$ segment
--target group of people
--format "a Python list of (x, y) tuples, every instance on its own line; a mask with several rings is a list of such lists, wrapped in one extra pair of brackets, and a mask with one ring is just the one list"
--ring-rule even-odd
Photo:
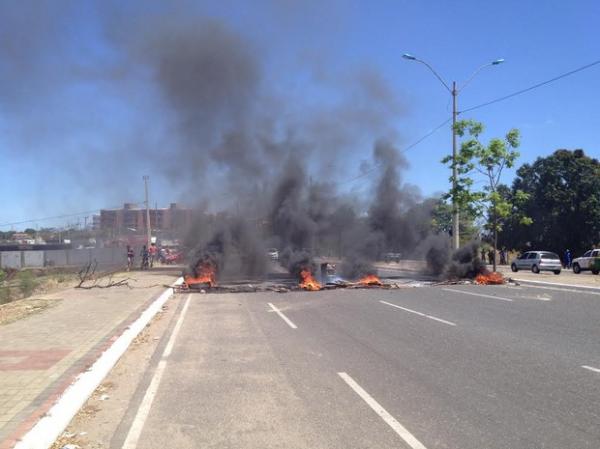
[[(147, 270), (148, 268), (152, 268), (158, 251), (156, 246), (153, 242), (149, 248), (145, 245), (142, 248), (140, 252), (141, 261), (140, 270)], [(129, 245), (127, 245), (127, 271), (129, 271), (133, 268), (134, 264), (134, 260), (135, 254), (133, 248)]]
[[(490, 264), (494, 263), (495, 256), (495, 252), (493, 248), (491, 248), (486, 252), (485, 248), (481, 248), (481, 259), (485, 264), (486, 260)], [(499, 264), (504, 265), (508, 264), (508, 252), (504, 247), (498, 251), (499, 255)]]
[[(493, 249), (490, 249), (486, 252), (485, 248), (481, 248), (481, 260), (490, 264), (493, 264), (495, 253)], [(563, 255), (562, 261), (564, 268), (568, 269), (572, 268), (572, 264), (573, 258), (570, 249), (567, 249)], [(508, 264), (508, 254), (507, 249), (503, 248), (499, 250), (499, 264), (504, 265)]]

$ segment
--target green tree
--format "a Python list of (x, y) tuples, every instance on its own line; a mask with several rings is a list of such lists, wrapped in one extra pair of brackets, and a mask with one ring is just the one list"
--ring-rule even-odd
[(524, 226), (513, 217), (507, 217), (504, 224), (506, 231), (502, 236), (503, 243), (513, 248), (552, 250), (560, 254), (568, 248), (576, 255), (600, 243), (600, 162), (585, 155), (582, 149), (573, 150), (559, 149), (549, 156), (539, 158), (532, 164), (525, 164), (518, 169), (511, 192), (522, 191), (529, 195), (520, 207), (520, 212), (532, 218), (535, 224), (530, 227)]
[[(512, 211), (512, 205), (499, 189), (501, 176), (504, 169), (513, 167), (515, 161), (519, 156), (517, 149), (520, 144), (520, 132), (516, 129), (511, 129), (503, 139), (497, 138), (492, 138), (487, 145), (481, 142), (480, 137), (484, 130), (483, 124), (472, 120), (463, 120), (456, 123), (455, 130), (458, 136), (464, 139), (455, 160), (450, 156), (445, 157), (442, 162), (456, 168), (458, 175), (456, 185), (448, 194), (446, 198), (455, 198), (460, 208), (464, 210), (470, 210), (480, 214), (485, 213), (487, 217), (487, 229), (492, 233), (493, 248), (496, 253), (498, 245), (498, 233), (501, 229), (502, 219), (506, 218)], [(483, 189), (479, 190), (474, 189), (476, 177), (482, 178), (484, 185)], [(521, 202), (526, 194), (519, 191), (514, 195)], [(521, 216), (521, 221), (525, 224), (531, 221)], [(494, 257), (493, 268), (496, 271), (496, 261)]]
[(32, 228), (26, 228), (23, 232), (31, 236), (35, 236), (36, 234), (36, 230)]
[[(432, 228), (435, 233), (444, 234), (451, 236), (452, 232), (452, 205), (447, 201), (440, 197), (436, 202), (432, 212), (432, 217), (431, 224)], [(459, 209), (460, 214), (459, 229), (461, 245), (466, 243), (476, 238), (479, 233), (479, 228), (476, 223), (476, 216), (475, 211), (470, 207), (465, 209)]]

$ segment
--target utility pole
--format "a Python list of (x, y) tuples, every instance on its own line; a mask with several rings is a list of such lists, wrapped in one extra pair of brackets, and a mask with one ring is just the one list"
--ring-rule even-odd
[(457, 144), (456, 127), (455, 129), (457, 114), (457, 95), (458, 93), (455, 80), (453, 81), (451, 94), (453, 106), (452, 113), (452, 187), (453, 191), (452, 200), (452, 247), (454, 250), (458, 249), (460, 245), (459, 224), (460, 217), (459, 208), (456, 197), (457, 177), (457, 166), (456, 162), (457, 154)]
[(145, 175), (143, 177), (145, 188), (145, 195), (146, 217), (147, 239), (147, 246), (145, 247), (149, 248), (151, 243), (151, 233), (150, 214), (149, 207), (148, 188), (148, 184), (149, 176)]
[(457, 99), (458, 93), (464, 89), (483, 68), (499, 65), (504, 62), (504, 59), (497, 59), (491, 62), (485, 64), (476, 69), (464, 84), (458, 89), (455, 80), (452, 84), (452, 89), (444, 80), (433, 68), (430, 64), (410, 54), (406, 53), (401, 56), (407, 60), (418, 62), (426, 66), (441, 83), (452, 96), (453, 109), (452, 116), (452, 187), (453, 191), (452, 200), (452, 247), (455, 251), (460, 246), (459, 225), (459, 207), (456, 196), (457, 176), (457, 168), (456, 164), (457, 154), (456, 131), (455, 126), (458, 113), (457, 108)]

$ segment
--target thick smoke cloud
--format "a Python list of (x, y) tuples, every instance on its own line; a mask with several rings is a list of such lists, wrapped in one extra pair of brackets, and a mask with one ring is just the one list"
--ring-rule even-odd
[[(18, 26), (4, 36), (10, 41), (14, 35), (26, 45), (4, 46), (2, 68), (17, 67), (1, 73), (4, 123), (29, 123), (15, 140), (29, 139), (35, 149), (52, 142), (84, 189), (116, 198), (132, 195), (131, 179), (147, 172), (161, 178), (182, 195), (183, 202), (203, 210), (186, 238), (187, 246), (196, 249), (193, 257), (217, 253), (222, 270), (256, 276), (265, 271), (265, 247), (278, 246), (296, 271), (298, 264), (311, 264), (310, 254), (339, 255), (345, 257), (344, 272), (353, 277), (374, 271), (371, 262), (387, 251), (424, 255), (426, 250), (418, 246), (429, 234), (430, 203), (424, 202), (415, 188), (404, 184), (401, 174), (409, 165), (398, 150), (397, 125), (404, 111), (401, 102), (374, 67), (334, 70), (325, 57), (309, 64), (302, 74), (309, 80), (298, 95), (276, 85), (268, 45), (253, 39), (251, 34), (215, 17), (209, 18), (185, 3), (135, 3), (122, 7), (111, 2), (99, 3), (95, 33), (99, 43), (94, 49), (78, 47), (76, 36), (83, 31), (70, 29), (56, 7), (36, 9), (37, 3), (22, 2), (10, 8)], [(341, 192), (336, 182), (348, 178), (366, 155), (374, 172), (363, 180), (373, 187), (368, 195), (355, 196)], [(74, 113), (59, 115), (45, 123), (24, 120), (28, 103), (51, 105), (57, 95), (73, 107)], [(90, 90), (103, 92), (107, 97), (94, 104), (84, 94)], [(93, 50), (101, 64), (91, 67), (81, 58)], [(77, 3), (65, 2), (63, 7), (72, 14), (83, 13)], [(92, 130), (103, 130), (102, 139), (86, 140)], [(19, 83), (19, 74), (26, 74), (27, 93)], [(37, 26), (25, 26), (32, 16)]]

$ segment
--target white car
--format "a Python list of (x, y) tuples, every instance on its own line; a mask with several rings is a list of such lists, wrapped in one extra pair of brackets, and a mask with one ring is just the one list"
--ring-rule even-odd
[(593, 274), (600, 274), (600, 249), (593, 249), (586, 252), (582, 257), (576, 258), (573, 260), (572, 265), (573, 272), (577, 274), (585, 270), (591, 270)]
[(516, 258), (511, 265), (511, 269), (514, 273), (521, 269), (529, 269), (534, 273), (540, 273), (540, 271), (552, 271), (554, 274), (559, 275), (562, 267), (559, 256), (553, 252), (545, 251), (528, 251)]

